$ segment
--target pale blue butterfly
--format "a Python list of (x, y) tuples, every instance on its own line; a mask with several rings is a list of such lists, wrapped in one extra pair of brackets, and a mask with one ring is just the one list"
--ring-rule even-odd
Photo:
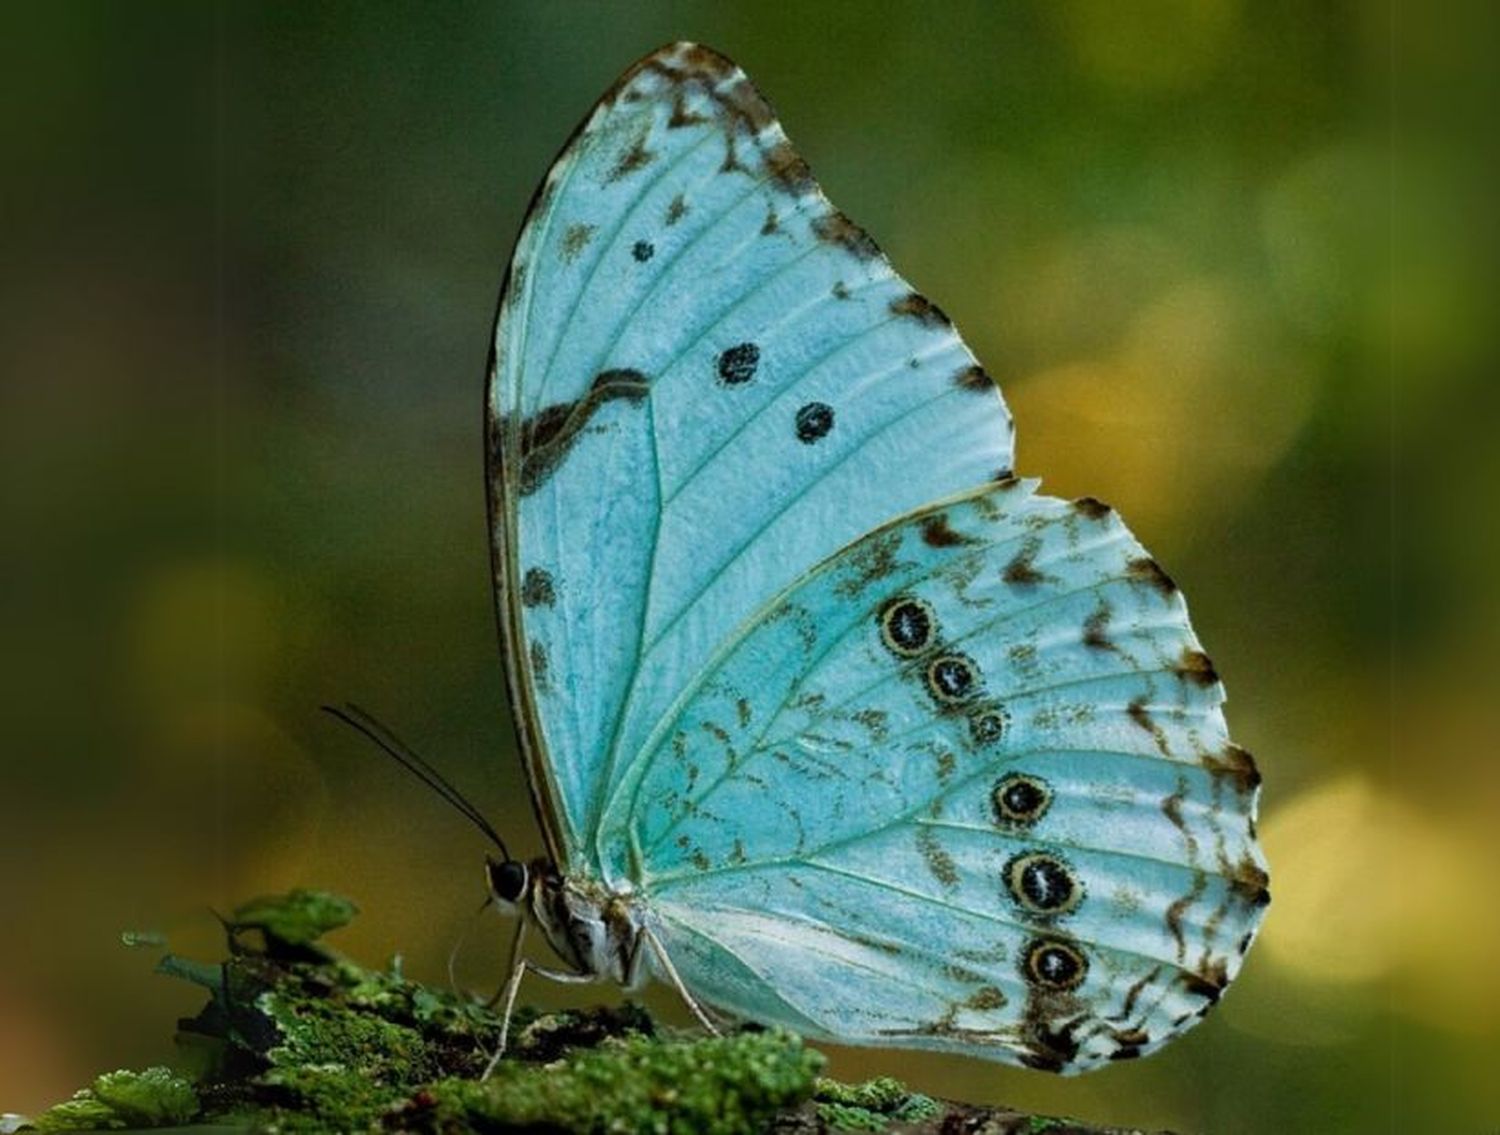
[(498, 312), (488, 398), (489, 482), (496, 582), (510, 693), (547, 858), (490, 863), (491, 893), (520, 912), (517, 941), (534, 922), (568, 967), (554, 972), (518, 959), (506, 988), (506, 1019), (528, 968), (564, 980), (669, 981), (710, 1029), (715, 1011), (849, 1044), (939, 1049), (1069, 1073), (1149, 1052), (1200, 1019), (1238, 972), (1268, 902), (1266, 867), (1253, 833), (1259, 774), (1226, 734), (1222, 685), (1192, 631), (1180, 591), (1105, 504), (1049, 499), (1012, 475), (1012, 423), (1001, 396), (940, 309), (905, 284), (869, 237), (826, 200), (759, 92), (731, 62), (699, 45), (674, 44), (637, 63), (600, 101), (544, 179), (517, 243)]

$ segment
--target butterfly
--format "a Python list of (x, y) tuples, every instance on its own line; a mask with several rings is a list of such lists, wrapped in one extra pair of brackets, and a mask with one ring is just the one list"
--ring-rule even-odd
[[(1238, 972), (1268, 904), (1267, 868), (1254, 836), (1259, 777), (1251, 757), (1227, 738), (1221, 681), (1192, 631), (1180, 589), (1104, 503), (1050, 498), (1012, 472), (1014, 426), (998, 389), (938, 306), (903, 281), (868, 234), (829, 203), (759, 91), (735, 64), (704, 46), (677, 42), (634, 64), (602, 98), (559, 155), (531, 203), (502, 290), (489, 367), (486, 454), (494, 575), (509, 694), (546, 856), (489, 859), (490, 895), (520, 916), (504, 1007), (507, 1022), (523, 975), (673, 985), (708, 1029), (726, 1017), (775, 1024), (836, 1043), (941, 1050), (1069, 1074), (1151, 1052), (1204, 1016)], [(527, 927), (537, 928), (565, 965), (541, 968), (521, 953)]]

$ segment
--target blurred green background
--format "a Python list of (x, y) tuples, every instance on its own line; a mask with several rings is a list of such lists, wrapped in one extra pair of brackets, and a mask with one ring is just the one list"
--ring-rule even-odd
[[(539, 850), (505, 707), (489, 592), (480, 449), (482, 374), (496, 289), (530, 193), (570, 130), (621, 69), (664, 41), (697, 38), (735, 57), (770, 97), (832, 198), (871, 231), (914, 285), (943, 305), (1004, 389), (1018, 422), (1019, 471), (1115, 503), (1189, 593), (1197, 626), (1231, 691), (1230, 723), (1266, 775), (1262, 820), (1275, 897), (1261, 942), (1220, 1011), (1159, 1056), (1071, 1081), (954, 1058), (833, 1050), (834, 1074), (899, 1073), (924, 1091), (1118, 1123), (1214, 1132), (1477, 1130), (1500, 1117), (1500, 918), (1492, 894), (1500, 795), (1496, 698), (1483, 694), (1497, 634), (1493, 314), (1493, 143), (1475, 129), (1494, 84), (1479, 10), (1403, 17), (1382, 5), (1194, 0), (995, 4), (11, 4), (0, 17), (4, 254), (0, 269), (0, 609), (4, 615), (0, 781), (0, 1111), (40, 1109), (106, 1068), (170, 1059), (173, 1019), (196, 1008), (196, 993), (148, 973), (153, 959), (119, 945), (120, 929), (161, 929), (182, 952), (219, 949), (209, 909), (300, 883), (349, 893), (365, 913), (336, 943), (368, 964), (400, 951), (411, 973), (434, 982), (482, 896), (478, 835), (315, 707), (345, 697), (365, 703), (452, 775), (525, 853)], [(477, 987), (498, 981), (504, 930), (492, 916), (467, 940), (459, 972)], [(597, 996), (537, 984), (526, 995), (551, 1005)]]

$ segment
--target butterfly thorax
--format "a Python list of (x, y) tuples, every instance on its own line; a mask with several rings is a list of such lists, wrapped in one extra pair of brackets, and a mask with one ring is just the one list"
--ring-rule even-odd
[(645, 982), (644, 951), (640, 948), (646, 915), (637, 898), (611, 891), (590, 878), (565, 876), (553, 861), (543, 857), (525, 863), (492, 864), (489, 873), (492, 890), (500, 900), (519, 908), (519, 915), (537, 926), (554, 951), (575, 973), (593, 975), (618, 983), (631, 991)]

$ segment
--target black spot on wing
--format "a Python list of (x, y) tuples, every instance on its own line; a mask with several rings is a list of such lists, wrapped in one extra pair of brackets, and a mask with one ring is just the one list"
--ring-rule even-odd
[(975, 695), (980, 688), (981, 676), (977, 666), (971, 658), (957, 653), (947, 653), (934, 658), (927, 666), (925, 675), (927, 688), (932, 697), (941, 704), (948, 705), (962, 703)]
[(1007, 716), (1003, 710), (991, 709), (970, 714), (970, 731), (973, 742), (977, 745), (986, 746), (995, 744), (1003, 738), (1007, 724)]
[(899, 596), (884, 605), (879, 614), (882, 638), (887, 648), (899, 657), (910, 658), (919, 655), (936, 639), (936, 616), (928, 603), (915, 597)]
[(1021, 974), (1029, 985), (1053, 992), (1074, 989), (1084, 981), (1088, 971), (1088, 961), (1082, 952), (1072, 942), (1061, 939), (1037, 939), (1028, 944), (1021, 956)]
[(824, 437), (830, 432), (834, 424), (834, 411), (828, 404), (820, 402), (811, 402), (800, 408), (797, 412), (795, 420), (795, 429), (798, 440), (805, 444), (812, 444)]
[(1067, 862), (1047, 852), (1029, 851), (1014, 855), (1005, 865), (1002, 872), (1005, 889), (1011, 899), (1026, 913), (1039, 916), (1055, 916), (1070, 913), (1078, 908), (1084, 897), (1084, 889), (1075, 872)]
[(755, 375), (760, 358), (760, 349), (754, 342), (743, 342), (727, 349), (718, 356), (717, 370), (720, 380), (727, 385), (739, 385), (750, 381)]
[(994, 786), (991, 797), (997, 824), (1003, 827), (1031, 826), (1044, 816), (1052, 800), (1052, 790), (1046, 781), (1039, 777), (1021, 772), (1011, 772), (1002, 777)]

